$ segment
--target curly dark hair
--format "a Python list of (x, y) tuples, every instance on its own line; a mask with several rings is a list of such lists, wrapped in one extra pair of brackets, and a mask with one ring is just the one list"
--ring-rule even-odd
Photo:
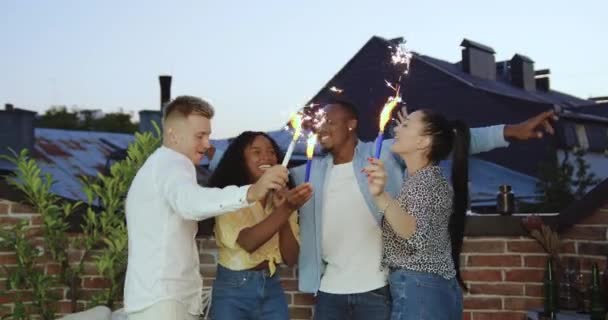
[[(278, 162), (282, 161), (284, 155), (276, 142), (267, 134), (263, 132), (245, 131), (232, 140), (211, 176), (208, 183), (208, 187), (213, 187), (222, 188), (231, 185), (240, 186), (244, 186), (252, 183), (247, 167), (244, 153), (246, 148), (252, 144), (256, 137), (263, 136), (269, 140), (277, 156)], [(293, 184), (290, 178), (288, 186), (293, 188)]]

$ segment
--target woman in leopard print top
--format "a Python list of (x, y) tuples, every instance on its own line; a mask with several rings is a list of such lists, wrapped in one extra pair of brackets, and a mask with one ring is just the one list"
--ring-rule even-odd
[[(368, 174), (369, 187), (377, 205), (384, 213), (383, 226), (383, 244), (384, 248), (383, 265), (390, 270), (389, 281), (393, 302), (391, 320), (419, 319), (448, 320), (462, 318), (463, 305), (459, 267), (459, 256), (462, 245), (467, 198), (469, 139), (469, 129), (461, 122), (450, 122), (442, 116), (429, 110), (420, 110), (401, 120), (395, 131), (395, 140), (392, 151), (402, 157), (407, 165), (407, 176), (396, 199), (392, 199), (384, 190), (386, 174), (381, 161), (372, 158), (364, 171)], [(452, 178), (452, 188), (442, 174), (437, 162), (446, 158), (453, 153)]]
[(384, 248), (383, 265), (390, 269), (403, 268), (414, 271), (434, 273), (447, 279), (455, 278), (456, 273), (452, 259), (450, 237), (448, 229), (449, 219), (452, 212), (452, 198), (453, 192), (449, 184), (443, 176), (440, 167), (432, 165), (421, 169), (406, 179), (396, 200), (401, 208), (416, 219), (416, 231), (408, 238), (404, 238), (395, 232), (387, 220), (383, 218), (383, 242)]

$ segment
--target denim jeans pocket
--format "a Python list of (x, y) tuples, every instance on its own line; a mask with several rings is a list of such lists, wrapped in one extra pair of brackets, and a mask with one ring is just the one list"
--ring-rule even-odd
[(440, 289), (448, 291), (451, 287), (450, 281), (439, 276), (435, 275), (427, 275), (423, 276), (416, 276), (415, 279), (416, 286), (428, 288), (433, 289)]
[(218, 273), (213, 285), (214, 287), (224, 289), (236, 289), (244, 287), (247, 282), (249, 278), (247, 274), (236, 271), (232, 271), (228, 273), (224, 272)]

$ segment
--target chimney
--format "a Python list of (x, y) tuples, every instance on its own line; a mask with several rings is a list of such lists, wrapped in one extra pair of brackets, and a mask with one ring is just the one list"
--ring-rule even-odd
[(463, 47), (462, 52), (462, 65), (463, 71), (477, 77), (492, 80), (496, 80), (495, 52), (492, 48), (476, 42), (467, 39), (463, 39), (461, 46)]
[(160, 111), (162, 112), (164, 107), (171, 99), (171, 85), (172, 77), (169, 75), (161, 75), (159, 76), (160, 88)]
[(536, 89), (539, 91), (547, 92), (550, 91), (550, 80), (549, 76), (550, 74), (550, 70), (548, 69), (541, 69), (543, 70), (538, 70), (534, 72)]
[(510, 67), (512, 84), (527, 91), (534, 91), (536, 87), (535, 83), (534, 66), (534, 61), (528, 57), (519, 54), (515, 54), (510, 62)]
[[(34, 132), (34, 123), (36, 112), (29, 111), (27, 110), (15, 109), (12, 104), (5, 104), (5, 109), (0, 111), (0, 155), (12, 155), (8, 148), (12, 148), (15, 152), (19, 152), (23, 149), (28, 149), (31, 153), (33, 149), (35, 137)], [(0, 168), (5, 167), (8, 163), (3, 160), (0, 160)]]

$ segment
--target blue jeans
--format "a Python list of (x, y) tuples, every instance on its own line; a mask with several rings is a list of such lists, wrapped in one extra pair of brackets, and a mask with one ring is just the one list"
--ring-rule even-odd
[(350, 294), (334, 294), (322, 292), (318, 293), (315, 305), (315, 320), (389, 320), (391, 307), (391, 302), (390, 289), (386, 285), (385, 287), (364, 293)]
[(392, 309), (391, 320), (424, 320), (428, 319), (437, 320), (458, 320), (462, 319), (463, 307), (463, 296), (457, 280), (455, 278), (448, 280), (438, 275), (428, 273), (411, 271), (403, 269), (391, 270), (389, 277), (392, 299)]
[(288, 306), (283, 289), (280, 283), (279, 277), (276, 273), (271, 277), (267, 271), (235, 271), (225, 268), (218, 264), (216, 279), (213, 285), (212, 294), (211, 319), (218, 320), (284, 320), (289, 319)]

